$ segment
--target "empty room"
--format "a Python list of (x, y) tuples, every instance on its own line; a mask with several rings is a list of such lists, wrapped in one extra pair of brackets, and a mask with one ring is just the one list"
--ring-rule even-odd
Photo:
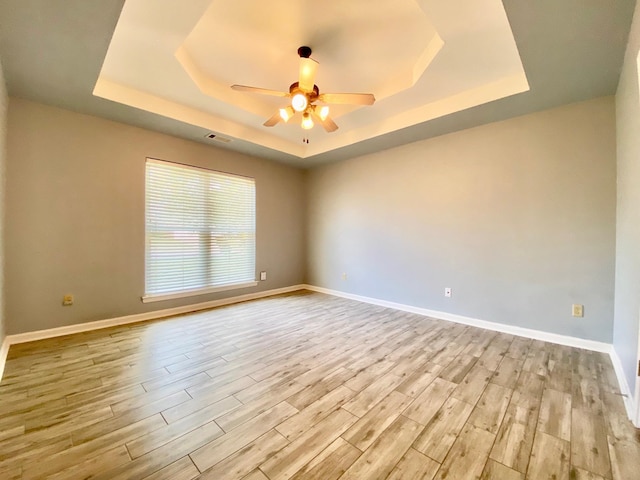
[(634, 480), (640, 469), (640, 8), (634, 0), (395, 0), (379, 1), (237, 0), (2, 0), (0, 12), (0, 479), (213, 480)]

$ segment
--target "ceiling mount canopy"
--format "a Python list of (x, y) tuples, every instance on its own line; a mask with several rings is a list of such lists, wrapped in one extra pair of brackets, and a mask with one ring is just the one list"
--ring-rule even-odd
[(306, 46), (302, 46), (298, 48), (298, 55), (302, 58), (309, 58), (312, 52), (312, 50), (310, 47)]
[(298, 113), (302, 114), (301, 127), (306, 130), (314, 127), (314, 118), (328, 132), (335, 132), (339, 127), (329, 116), (329, 109), (328, 105), (320, 106), (316, 105), (315, 102), (330, 104), (373, 105), (375, 98), (373, 94), (367, 93), (333, 93), (321, 94), (318, 86), (314, 83), (319, 63), (310, 57), (312, 50), (309, 46), (300, 46), (297, 51), (300, 58), (298, 81), (291, 84), (287, 93), (273, 90), (234, 84), (230, 88), (240, 91), (290, 98), (290, 104), (278, 110), (274, 115), (264, 122), (264, 126), (271, 127), (282, 121), (286, 123)]

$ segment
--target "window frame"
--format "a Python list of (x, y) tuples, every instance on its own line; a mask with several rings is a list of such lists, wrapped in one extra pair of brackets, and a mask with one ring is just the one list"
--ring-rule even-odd
[[(145, 158), (145, 183), (144, 196), (145, 202), (144, 225), (144, 236), (145, 240), (144, 253), (144, 294), (141, 298), (142, 302), (146, 303), (204, 295), (212, 293), (254, 287), (258, 285), (256, 278), (256, 256), (257, 244), (256, 225), (257, 221), (256, 194), (256, 180), (252, 177), (234, 174), (208, 168), (177, 162), (162, 160), (150, 157)], [(148, 237), (149, 233), (147, 224), (148, 220), (147, 203), (147, 165), (150, 163), (161, 164), (168, 164), (183, 168), (197, 170), (201, 170), (222, 176), (239, 178), (251, 180), (253, 182), (254, 208), (253, 220), (254, 224), (253, 231), (253, 250), (254, 254), (253, 263), (253, 280), (235, 283), (231, 283), (177, 291), (161, 293), (147, 293), (148, 254), (149, 242)], [(207, 264), (211, 266), (211, 261)]]

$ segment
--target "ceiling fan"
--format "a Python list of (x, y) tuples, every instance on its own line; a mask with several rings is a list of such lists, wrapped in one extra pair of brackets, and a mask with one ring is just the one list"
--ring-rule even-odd
[(320, 93), (319, 88), (314, 83), (318, 66), (318, 62), (310, 58), (312, 51), (309, 46), (302, 46), (297, 50), (300, 57), (299, 79), (290, 86), (288, 92), (284, 92), (267, 89), (235, 84), (230, 87), (234, 90), (290, 98), (290, 105), (280, 109), (263, 124), (267, 127), (271, 127), (282, 121), (287, 122), (297, 113), (302, 113), (301, 128), (310, 130), (314, 125), (313, 118), (320, 123), (327, 132), (332, 132), (338, 129), (338, 125), (329, 117), (329, 107), (325, 105), (316, 105), (315, 102), (330, 104), (371, 105), (375, 102), (374, 94), (364, 93)]

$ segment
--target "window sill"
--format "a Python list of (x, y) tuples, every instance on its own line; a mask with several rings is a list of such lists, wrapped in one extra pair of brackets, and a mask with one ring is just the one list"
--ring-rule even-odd
[(202, 295), (229, 290), (239, 289), (253, 287), (258, 285), (258, 282), (254, 281), (252, 282), (246, 282), (202, 289), (185, 291), (165, 294), (150, 294), (142, 296), (141, 299), (143, 303), (148, 303), (182, 298)]

